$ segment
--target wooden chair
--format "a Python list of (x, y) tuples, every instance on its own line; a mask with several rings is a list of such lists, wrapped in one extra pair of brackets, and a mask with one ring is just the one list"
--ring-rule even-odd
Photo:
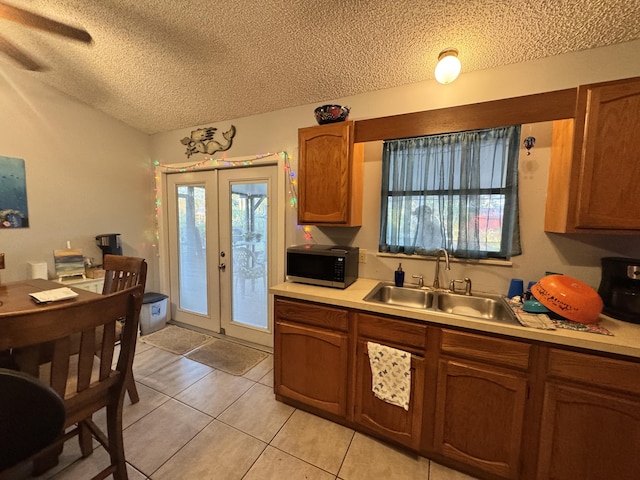
[[(144, 290), (146, 284), (147, 264), (143, 258), (105, 254), (103, 260), (103, 266), (105, 273), (103, 289), (102, 294), (108, 294), (113, 293), (133, 286), (142, 285)], [(133, 375), (132, 373), (127, 389), (131, 402), (135, 404), (139, 402), (139, 396)], [(121, 329), (121, 325), (117, 325), (115, 342), (120, 342)]]
[(107, 294), (122, 290), (134, 286), (141, 285), (146, 286), (147, 264), (143, 258), (105, 254), (103, 260), (103, 266), (105, 273), (103, 289), (102, 293)]
[[(46, 309), (36, 308), (4, 319), (0, 324), (0, 350), (11, 349), (17, 368), (21, 371), (38, 378), (57, 392), (64, 400), (66, 415), (64, 427), (67, 431), (56, 440), (55, 444), (62, 446), (67, 439), (80, 434), (80, 445), (83, 458), (92, 453), (91, 436), (95, 437), (109, 453), (111, 464), (93, 478), (102, 479), (113, 473), (115, 480), (127, 479), (122, 431), (122, 414), (125, 390), (131, 376), (140, 312), (143, 296), (143, 286), (137, 286), (96, 299), (74, 302), (64, 302)], [(101, 431), (92, 420), (92, 414), (106, 407), (107, 417), (107, 434)], [(112, 367), (114, 358), (116, 325), (121, 318), (125, 318), (116, 367)], [(52, 355), (47, 363), (42, 364), (41, 350), (45, 346), (51, 350)], [(80, 351), (75, 356), (72, 351), (73, 337), (80, 335)], [(102, 329), (101, 343), (96, 345), (97, 329)]]
[(31, 463), (34, 455), (43, 453), (57, 437), (62, 434), (65, 417), (65, 406), (61, 397), (51, 388), (36, 378), (22, 372), (8, 369), (0, 369), (0, 447), (0, 480), (12, 480), (29, 477), (32, 467)]

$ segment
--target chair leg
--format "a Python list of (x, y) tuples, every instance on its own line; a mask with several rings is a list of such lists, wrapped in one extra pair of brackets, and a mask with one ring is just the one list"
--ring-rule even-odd
[(93, 437), (91, 432), (87, 425), (83, 421), (78, 424), (79, 431), (78, 438), (82, 457), (85, 458), (91, 454), (93, 450)]
[(127, 384), (127, 390), (130, 400), (132, 404), (138, 403), (140, 400), (135, 381), (135, 380), (132, 373), (129, 377), (129, 380)]
[(114, 480), (128, 480), (127, 476), (122, 427), (122, 412), (117, 405), (107, 405), (107, 427), (109, 443), (109, 453), (111, 461), (111, 465), (115, 467), (113, 474)]

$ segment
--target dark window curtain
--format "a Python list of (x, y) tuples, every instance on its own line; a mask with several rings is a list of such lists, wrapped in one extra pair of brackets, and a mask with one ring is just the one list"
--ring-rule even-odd
[(482, 258), (489, 257), (508, 258), (521, 253), (519, 229), (518, 200), (518, 164), (520, 125), (500, 128), (388, 141), (384, 143), (382, 169), (381, 222), (379, 250), (383, 252), (429, 255), (443, 247), (455, 256), (465, 258)]

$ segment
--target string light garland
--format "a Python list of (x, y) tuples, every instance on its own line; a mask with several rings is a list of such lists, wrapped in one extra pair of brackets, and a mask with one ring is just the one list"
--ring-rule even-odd
[[(282, 151), (275, 153), (263, 153), (241, 158), (228, 158), (223, 154), (221, 159), (214, 159), (207, 155), (203, 160), (187, 165), (163, 164), (158, 161), (154, 161), (154, 166), (163, 168), (167, 171), (183, 173), (184, 172), (197, 170), (205, 167), (209, 164), (214, 167), (241, 167), (253, 165), (253, 161), (266, 159), (278, 155), (283, 159), (285, 175), (289, 199), (289, 206), (292, 208), (297, 208), (298, 201), (297, 190), (297, 182), (296, 175), (291, 166), (292, 157), (286, 151)], [(158, 218), (161, 212), (162, 203), (159, 197), (158, 187), (160, 180), (160, 174), (157, 170), (155, 178), (156, 184), (155, 190), (156, 196), (155, 208), (156, 212), (156, 227), (158, 226)], [(314, 241), (311, 231), (310, 226), (298, 226), (304, 230), (304, 237), (306, 241)], [(156, 241), (159, 241), (159, 230), (156, 228)]]
[(311, 228), (308, 226), (304, 226), (303, 229), (304, 233), (304, 237), (306, 241), (312, 241), (315, 243), (316, 243), (311, 233)]
[[(288, 192), (290, 200), (288, 205), (292, 208), (297, 208), (297, 181), (295, 177), (295, 174), (290, 165), (291, 157), (285, 152), (280, 152), (281, 155), (284, 161), (285, 176), (287, 180)], [(315, 241), (311, 233), (311, 228), (308, 226), (297, 226), (304, 231), (304, 237), (306, 241)]]
[(291, 167), (290, 163), (291, 157), (285, 152), (279, 152), (284, 161), (285, 178), (287, 179), (288, 192), (290, 199), (289, 203), (291, 208), (295, 208), (297, 205), (297, 183), (294, 172)]
[(224, 153), (220, 159), (215, 159), (208, 155), (205, 155), (204, 159), (195, 163), (187, 165), (163, 164), (158, 161), (154, 161), (154, 166), (163, 168), (170, 171), (177, 172), (183, 172), (196, 170), (205, 166), (209, 163), (215, 167), (239, 167), (252, 165), (255, 160), (259, 160), (266, 159), (273, 156), (285, 154), (286, 156), (286, 152), (279, 152), (277, 153), (269, 153), (257, 154), (253, 156), (238, 158), (227, 158)]

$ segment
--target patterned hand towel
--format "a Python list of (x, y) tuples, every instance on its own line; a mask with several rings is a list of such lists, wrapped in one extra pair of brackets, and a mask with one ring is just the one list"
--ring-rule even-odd
[(371, 342), (367, 343), (370, 364), (372, 373), (372, 391), (376, 397), (391, 404), (399, 406), (408, 411), (409, 407), (411, 378), (410, 365), (411, 367), (411, 354), (401, 350)]

